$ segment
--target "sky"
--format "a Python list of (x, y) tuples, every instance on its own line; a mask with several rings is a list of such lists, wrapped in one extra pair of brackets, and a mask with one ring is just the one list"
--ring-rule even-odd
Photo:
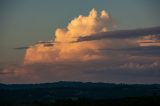
[[(63, 80), (76, 81), (108, 82), (123, 83), (160, 83), (160, 52), (159, 48), (160, 32), (159, 28), (160, 24), (159, 0), (123, 0), (119, 1), (115, 0), (100, 0), (102, 1), (94, 0), (41, 0), (1, 0), (0, 3), (0, 50), (0, 83), (30, 83), (51, 82)], [(52, 41), (56, 42), (53, 47), (46, 47), (42, 44), (36, 44), (39, 40), (44, 41), (54, 40)], [(14, 48), (29, 46), (32, 45), (29, 49), (23, 50), (15, 50)], [(138, 32), (135, 35), (134, 32)]]

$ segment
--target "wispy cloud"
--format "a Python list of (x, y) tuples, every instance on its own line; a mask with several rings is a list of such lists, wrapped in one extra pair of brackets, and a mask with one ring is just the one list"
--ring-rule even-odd
[(138, 29), (128, 30), (121, 30), (113, 31), (103, 32), (95, 34), (82, 37), (79, 37), (77, 41), (77, 42), (88, 41), (96, 40), (107, 39), (124, 39), (135, 38), (144, 36), (149, 35), (155, 35), (160, 36), (160, 27), (153, 27), (151, 28)]
[(138, 56), (160, 56), (160, 46), (138, 46), (136, 47), (122, 48), (108, 48), (98, 49), (101, 50), (103, 52), (103, 56), (106, 52), (106, 55), (110, 54), (110, 52), (113, 54), (118, 54), (116, 53), (125, 55)]

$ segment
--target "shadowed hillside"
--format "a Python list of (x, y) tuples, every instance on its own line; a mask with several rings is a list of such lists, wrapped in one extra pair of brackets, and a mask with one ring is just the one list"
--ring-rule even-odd
[(152, 104), (152, 103), (156, 104), (160, 103), (160, 85), (158, 84), (147, 85), (143, 84), (123, 84), (101, 83), (93, 83), (89, 82), (85, 83), (79, 82), (64, 82), (60, 81), (62, 82), (51, 83), (35, 84), (10, 84), (8, 85), (4, 84), (0, 84), (0, 105), (3, 106), (16, 106), (27, 105), (27, 104), (32, 106), (48, 106), (52, 105), (63, 106), (67, 105), (68, 106), (94, 106), (103, 105), (107, 104), (112, 106), (117, 105), (125, 104), (129, 105), (133, 104), (137, 105), (148, 104)]

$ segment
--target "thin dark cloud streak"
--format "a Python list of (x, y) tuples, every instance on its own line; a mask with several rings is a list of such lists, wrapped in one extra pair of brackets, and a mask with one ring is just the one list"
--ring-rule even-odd
[(123, 30), (112, 31), (106, 32), (102, 32), (97, 34), (93, 34), (92, 36), (79, 37), (77, 41), (76, 42), (90, 41), (94, 40), (109, 39), (125, 39), (136, 38), (148, 35), (153, 35), (160, 36), (160, 26), (156, 27), (154, 27), (148, 28), (139, 29)]
[(108, 48), (98, 49), (105, 52), (107, 56), (109, 52), (113, 52), (111, 53), (115, 52), (117, 53), (117, 52), (121, 53), (120, 52), (122, 53), (123, 51), (123, 54), (127, 54), (139, 56), (143, 55), (144, 56), (160, 56), (160, 46), (139, 46), (137, 47), (120, 48), (115, 49), (111, 48)]

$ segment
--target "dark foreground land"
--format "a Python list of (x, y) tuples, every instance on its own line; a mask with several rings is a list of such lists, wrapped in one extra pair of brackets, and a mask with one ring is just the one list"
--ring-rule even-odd
[(160, 84), (144, 85), (146, 84), (134, 84), (130, 85), (124, 84), (100, 83), (93, 83), (87, 82), (89, 83), (75, 82), (59, 82), (55, 83), (35, 84), (11, 84), (13, 85), (0, 84), (0, 106), (160, 106)]

